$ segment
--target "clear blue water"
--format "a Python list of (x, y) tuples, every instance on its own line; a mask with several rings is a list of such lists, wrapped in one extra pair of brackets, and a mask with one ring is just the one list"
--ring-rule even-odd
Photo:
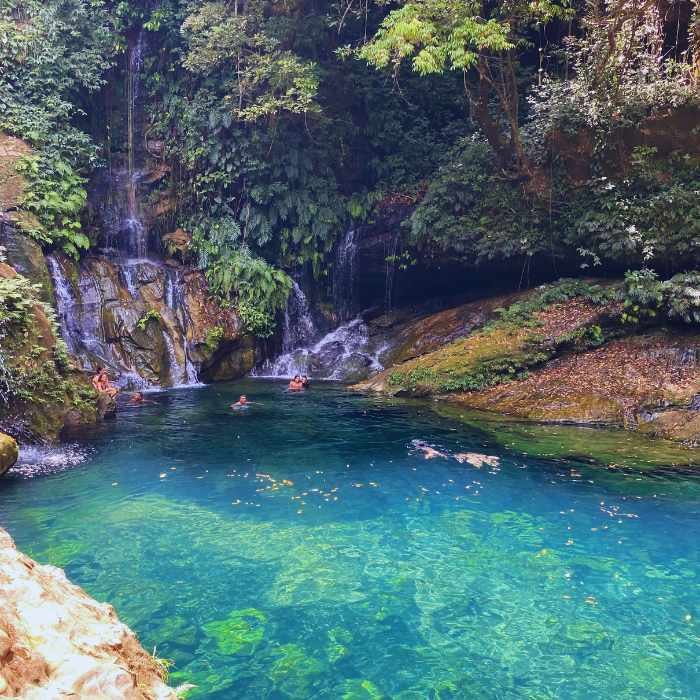
[[(123, 410), (117, 420), (80, 437), (89, 459), (71, 469), (30, 477), (18, 473), (0, 483), (0, 520), (21, 548), (39, 560), (65, 567), (69, 576), (97, 598), (111, 602), (148, 649), (175, 662), (170, 683), (194, 682), (191, 698), (436, 698), (700, 698), (700, 588), (699, 584), (700, 482), (695, 476), (622, 473), (565, 461), (549, 462), (508, 454), (475, 429), (437, 415), (426, 406), (362, 397), (332, 386), (318, 386), (304, 395), (287, 395), (280, 384), (260, 381), (158, 394), (151, 405)], [(501, 458), (498, 466), (476, 468), (448, 456), (466, 450)], [(262, 404), (235, 415), (227, 407), (242, 389)], [(424, 440), (449, 455), (426, 460), (410, 441)]]

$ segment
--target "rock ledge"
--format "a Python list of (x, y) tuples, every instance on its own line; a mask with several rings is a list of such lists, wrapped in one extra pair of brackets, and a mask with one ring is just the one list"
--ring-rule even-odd
[(18, 551), (8, 533), (0, 528), (0, 697), (19, 697), (28, 700), (68, 698), (99, 700), (171, 700), (177, 697), (176, 693), (163, 682), (163, 669), (141, 646), (132, 631), (119, 621), (112, 606), (94, 601), (80, 588), (69, 582), (62, 570), (52, 566), (40, 565)]

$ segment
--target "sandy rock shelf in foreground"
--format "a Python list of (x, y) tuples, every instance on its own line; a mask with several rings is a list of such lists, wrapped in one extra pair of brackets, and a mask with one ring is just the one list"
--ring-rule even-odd
[(132, 631), (119, 621), (112, 606), (94, 601), (80, 588), (69, 582), (62, 570), (51, 566), (40, 565), (17, 550), (10, 536), (0, 528), (0, 698), (21, 698), (29, 700), (59, 700), (63, 698), (75, 700), (168, 700), (178, 697), (163, 681), (159, 665), (141, 646)]

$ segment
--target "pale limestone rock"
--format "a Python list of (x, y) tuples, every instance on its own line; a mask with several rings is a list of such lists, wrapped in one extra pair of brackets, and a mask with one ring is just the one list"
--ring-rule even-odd
[(83, 590), (69, 582), (62, 570), (51, 566), (42, 566), (17, 551), (11, 537), (0, 528), (0, 697), (22, 698), (26, 700), (56, 700), (62, 698), (78, 700), (173, 700), (178, 696), (162, 680), (159, 666), (141, 646), (129, 628), (119, 621), (112, 607), (93, 600)]

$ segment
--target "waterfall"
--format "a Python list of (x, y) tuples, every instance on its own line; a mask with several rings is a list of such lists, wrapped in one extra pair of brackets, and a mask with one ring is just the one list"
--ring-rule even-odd
[[(178, 270), (165, 267), (164, 300), (167, 307), (171, 309), (182, 330), (182, 351), (184, 359), (184, 366), (177, 365), (180, 377), (177, 382), (171, 373), (171, 380), (175, 386), (200, 384), (197, 370), (190, 357), (186, 331), (188, 319), (186, 309), (181, 291), (182, 287), (182, 281)], [(172, 338), (165, 341), (170, 343), (169, 351), (172, 358), (174, 355), (174, 347), (172, 347)]]
[(297, 282), (294, 282), (286, 307), (284, 317), (282, 348), (283, 352), (289, 352), (310, 342), (317, 334), (307, 298)]
[[(69, 351), (87, 371), (101, 364), (111, 369), (124, 387), (145, 388), (162, 384), (177, 386), (198, 383), (197, 370), (190, 358), (187, 337), (189, 318), (178, 272), (150, 256), (148, 219), (143, 210), (143, 187), (148, 178), (149, 162), (144, 143), (144, 60), (147, 50), (145, 30), (130, 32), (123, 71), (123, 121), (125, 131), (119, 157), (93, 181), (93, 197), (102, 232), (100, 255), (90, 255), (76, 269), (78, 278), (72, 286), (66, 274), (70, 264), (57, 256), (49, 256), (48, 263), (54, 283), (58, 322)], [(148, 326), (148, 341), (137, 331), (139, 319), (152, 310), (159, 314), (162, 320), (160, 327)]]
[(76, 355), (80, 342), (80, 327), (75, 315), (75, 302), (73, 290), (58, 261), (54, 256), (50, 255), (46, 259), (53, 282), (57, 311), (57, 317), (62, 337), (70, 353)]
[(265, 363), (252, 375), (269, 378), (286, 378), (305, 374), (316, 379), (338, 380), (359, 379), (383, 369), (380, 358), (385, 346), (378, 346), (372, 341), (367, 324), (360, 318), (356, 318), (338, 327), (310, 346), (297, 348), (282, 354), (274, 360)]
[(353, 229), (349, 229), (337, 246), (333, 274), (333, 299), (336, 315), (339, 321), (347, 321), (356, 313), (355, 302), (355, 265), (357, 254), (356, 231)]
[(273, 360), (267, 360), (253, 372), (253, 376), (273, 378), (287, 378), (305, 374), (317, 379), (340, 380), (358, 380), (382, 369), (381, 356), (387, 347), (371, 337), (368, 325), (361, 317), (356, 317), (356, 263), (358, 248), (358, 235), (354, 229), (349, 229), (336, 247), (332, 286), (335, 315), (342, 324), (319, 339), (314, 325), (307, 300), (299, 286), (295, 283), (285, 311), (281, 354)]
[(176, 352), (173, 340), (168, 329), (164, 329), (162, 335), (167, 350), (170, 379), (174, 386), (182, 385), (187, 383), (187, 373), (184, 364), (180, 362)]
[(127, 117), (127, 167), (125, 179), (126, 209), (125, 216), (120, 226), (120, 234), (126, 239), (124, 243), (129, 254), (141, 259), (147, 256), (148, 248), (146, 231), (138, 211), (138, 188), (143, 175), (136, 167), (136, 147), (141, 125), (139, 102), (141, 83), (141, 72), (143, 65), (143, 56), (145, 45), (143, 29), (140, 29), (134, 41), (130, 42), (127, 60), (126, 83)]

